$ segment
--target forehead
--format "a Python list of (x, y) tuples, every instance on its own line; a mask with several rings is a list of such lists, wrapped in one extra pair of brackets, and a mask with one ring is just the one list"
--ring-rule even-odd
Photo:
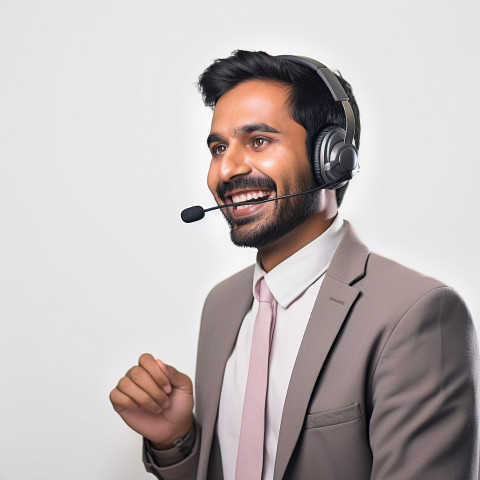
[(290, 116), (288, 102), (291, 87), (277, 82), (261, 80), (250, 80), (241, 83), (225, 93), (218, 100), (214, 109), (211, 131), (218, 131), (231, 128), (238, 124), (259, 123), (264, 123), (276, 128), (286, 127), (290, 123), (295, 123)]

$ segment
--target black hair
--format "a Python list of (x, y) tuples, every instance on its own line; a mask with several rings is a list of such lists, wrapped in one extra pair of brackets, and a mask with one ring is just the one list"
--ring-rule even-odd
[[(288, 104), (292, 118), (306, 129), (306, 148), (308, 156), (312, 158), (315, 139), (322, 129), (330, 125), (336, 125), (345, 128), (345, 113), (340, 102), (335, 101), (325, 84), (314, 71), (300, 64), (273, 56), (261, 51), (254, 52), (241, 50), (236, 50), (230, 57), (215, 60), (200, 76), (198, 82), (198, 88), (202, 95), (205, 105), (214, 108), (218, 100), (224, 93), (245, 81), (255, 79), (276, 81), (287, 85), (291, 88)], [(360, 123), (359, 110), (350, 85), (338, 72), (334, 72), (347, 94), (355, 116), (355, 127), (354, 138), (356, 147), (359, 148), (360, 134)], [(337, 205), (340, 206), (348, 184), (336, 190)]]

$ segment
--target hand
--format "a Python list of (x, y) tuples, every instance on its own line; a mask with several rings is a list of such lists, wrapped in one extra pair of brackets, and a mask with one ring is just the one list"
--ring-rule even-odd
[(143, 354), (139, 359), (139, 364), (131, 368), (110, 393), (110, 399), (115, 410), (131, 428), (151, 441), (155, 447), (161, 449), (170, 448), (176, 438), (185, 436), (193, 426), (193, 391), (192, 382), (188, 376), (148, 354)]

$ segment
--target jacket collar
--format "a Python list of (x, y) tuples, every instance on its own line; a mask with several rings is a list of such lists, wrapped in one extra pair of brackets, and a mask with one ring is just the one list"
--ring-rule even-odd
[(336, 251), (328, 269), (326, 275), (331, 277), (347, 285), (351, 285), (361, 278), (365, 275), (366, 263), (370, 252), (366, 246), (361, 242), (349, 221), (345, 221), (345, 233)]

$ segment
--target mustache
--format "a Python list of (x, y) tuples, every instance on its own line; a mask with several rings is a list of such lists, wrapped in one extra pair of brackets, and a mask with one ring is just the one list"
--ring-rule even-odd
[(277, 185), (270, 177), (246, 176), (244, 177), (240, 177), (228, 182), (221, 181), (216, 188), (216, 192), (219, 198), (223, 201), (225, 201), (226, 196), (231, 192), (238, 189), (263, 189), (275, 191), (277, 190)]

